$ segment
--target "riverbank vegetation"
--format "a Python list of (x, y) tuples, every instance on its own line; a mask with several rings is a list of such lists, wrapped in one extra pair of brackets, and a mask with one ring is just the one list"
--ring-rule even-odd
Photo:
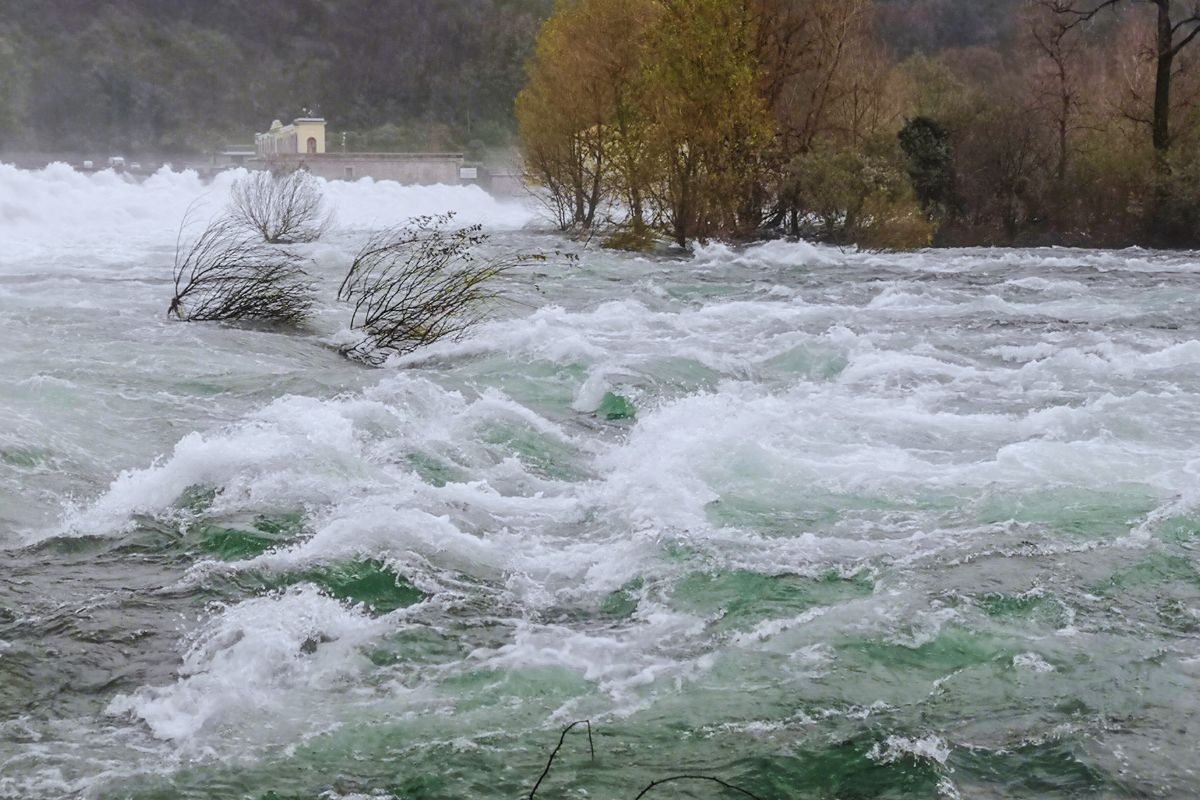
[[(644, 247), (660, 234), (682, 245), (692, 240), (786, 234), (866, 247), (901, 248), (941, 243), (1200, 246), (1200, 8), (1169, 0), (1027, 0), (1007, 3), (1003, 22), (959, 7), (994, 4), (853, 0), (561, 0), (540, 33), (516, 111), (526, 170), (564, 229), (603, 230), (617, 246)], [(903, 33), (920, 24), (949, 36), (958, 46), (905, 42)]]

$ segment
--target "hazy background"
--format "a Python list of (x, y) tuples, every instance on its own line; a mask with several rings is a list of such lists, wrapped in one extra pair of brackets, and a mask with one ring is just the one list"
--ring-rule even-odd
[[(200, 153), (226, 143), (247, 142), (275, 118), (290, 119), (308, 108), (329, 118), (332, 148), (348, 130), (348, 149), (466, 149), (507, 144), (512, 138), (512, 102), (524, 81), (524, 68), (541, 21), (553, 11), (554, 0), (47, 0), (0, 0), (0, 152)], [(1020, 0), (877, 0), (879, 33), (898, 56), (963, 47), (1007, 48)]]

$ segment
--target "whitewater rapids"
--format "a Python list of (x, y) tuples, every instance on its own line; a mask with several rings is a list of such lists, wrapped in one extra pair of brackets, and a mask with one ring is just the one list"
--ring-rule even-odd
[[(172, 322), (166, 315), (179, 222), (218, 213), (237, 172), (210, 183), (166, 169), (140, 183), (106, 172), (83, 176), (60, 164), (34, 173), (0, 165), (0, 798), (495, 798), (527, 795), (565, 724), (591, 719), (597, 759), (579, 742), (564, 749), (543, 790), (546, 797), (632, 797), (653, 778), (697, 770), (740, 784), (763, 798), (1181, 797), (1200, 793), (1191, 755), (1200, 727), (1200, 264), (1196, 253), (1046, 249), (862, 253), (787, 241), (651, 258), (559, 239), (528, 204), (497, 201), (476, 188), (333, 182), (325, 187), (339, 227), (303, 252), (323, 289), (315, 320), (301, 331)], [(349, 258), (372, 229), (447, 210), (490, 231), (493, 249), (574, 252), (505, 278), (506, 303), (471, 335), (368, 371), (337, 356), (348, 316), (332, 297)], [(714, 797), (710, 786), (680, 787), (675, 796)]]

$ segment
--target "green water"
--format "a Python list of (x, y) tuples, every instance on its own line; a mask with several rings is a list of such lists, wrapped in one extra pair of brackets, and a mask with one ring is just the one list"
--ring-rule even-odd
[[(0, 320), (13, 324), (0, 387), (0, 798), (105, 800), (455, 800), (527, 797), (567, 724), (590, 720), (596, 757), (579, 727), (567, 738), (537, 797), (630, 800), (653, 780), (684, 773), (721, 778), (765, 800), (1177, 798), (1200, 794), (1191, 754), (1200, 725), (1200, 522), (1196, 498), (1200, 320), (1193, 262), (1183, 255), (1070, 251), (954, 251), (900, 255), (819, 250), (788, 244), (647, 258), (585, 248), (539, 232), (504, 233), (496, 246), (580, 248), (580, 263), (562, 274), (506, 277), (507, 306), (463, 343), (446, 343), (374, 372), (338, 358), (339, 308), (330, 296), (303, 333), (167, 324), (157, 265), (170, 240), (111, 264), (85, 249), (0, 270)], [(328, 281), (362, 237), (351, 228), (310, 249), (313, 274)], [(736, 797), (707, 782), (665, 784), (650, 797)], [(92, 300), (118, 303), (128, 314), (99, 315)], [(29, 320), (55, 336), (31, 337)]]

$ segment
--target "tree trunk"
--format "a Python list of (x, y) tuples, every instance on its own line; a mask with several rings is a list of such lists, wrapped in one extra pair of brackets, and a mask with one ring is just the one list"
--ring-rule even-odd
[(1068, 171), (1069, 149), (1069, 118), (1071, 113), (1073, 97), (1071, 92), (1069, 79), (1063, 57), (1059, 57), (1058, 66), (1061, 108), (1058, 122), (1059, 154), (1056, 170), (1056, 178), (1061, 184), (1065, 179)]
[(1156, 78), (1153, 118), (1153, 147), (1160, 156), (1166, 153), (1170, 146), (1170, 97), (1174, 50), (1174, 35), (1170, 14), (1170, 0), (1155, 0), (1158, 10)]
[(641, 189), (637, 186), (631, 186), (629, 194), (630, 196), (630, 216), (634, 232), (640, 236), (645, 230), (644, 207)]

